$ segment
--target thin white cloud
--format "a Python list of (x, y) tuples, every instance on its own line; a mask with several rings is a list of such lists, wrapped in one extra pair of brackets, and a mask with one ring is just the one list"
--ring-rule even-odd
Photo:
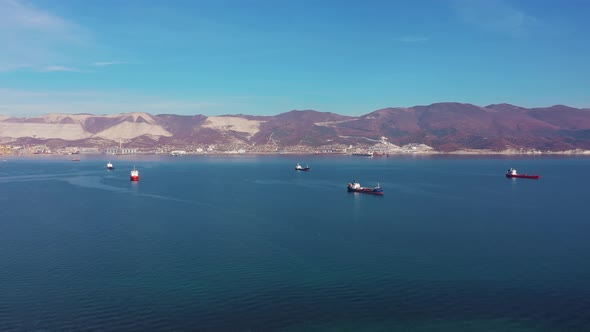
[(2, 48), (0, 55), (0, 72), (28, 69), (43, 71), (44, 67), (51, 67), (51, 63), (68, 63), (72, 62), (70, 51), (79, 51), (89, 47), (91, 38), (88, 32), (81, 26), (21, 0), (0, 0), (0, 44)]
[(22, 1), (16, 0), (0, 0), (1, 14), (0, 27), (5, 28), (11, 28), (28, 29), (32, 30), (37, 29), (59, 30), (66, 29), (71, 25), (68, 21), (44, 11)]
[(516, 37), (525, 35), (538, 23), (538, 19), (511, 5), (509, 2), (500, 0), (453, 0), (451, 7), (455, 14), (462, 20), (472, 25), (477, 26), (483, 29), (507, 34)]
[(0, 104), (0, 114), (8, 116), (24, 117), (55, 113), (77, 114), (77, 113), (102, 114), (124, 113), (135, 112), (145, 112), (153, 114), (161, 114), (165, 113), (174, 114), (195, 114), (213, 112), (224, 104), (215, 102), (185, 102), (169, 101), (153, 102), (145, 101), (127, 102), (99, 102), (87, 103), (79, 101), (64, 103), (37, 103), (15, 104)]
[(86, 98), (91, 97), (97, 97), (102, 95), (101, 92), (95, 91), (58, 91), (36, 90), (25, 90), (5, 88), (0, 88), (0, 100), (16, 100), (20, 99), (25, 100), (31, 100), (35, 98), (47, 98), (51, 97), (63, 99), (63, 98), (74, 97)]
[(94, 66), (102, 67), (116, 65), (125, 64), (125, 62), (119, 61), (98, 61), (100, 62), (95, 62), (91, 64)]
[(47, 72), (85, 72), (81, 70), (76, 68), (54, 65), (49, 65), (51, 66), (46, 66), (41, 69), (42, 71)]
[(31, 65), (27, 64), (11, 63), (13, 64), (7, 64), (1, 65), (0, 63), (0, 73), (5, 72), (18, 70), (29, 69), (32, 67)]
[(81, 113), (102, 114), (123, 113), (143, 111), (155, 114), (165, 113), (178, 114), (218, 114), (223, 113), (242, 102), (230, 98), (222, 100), (207, 100), (171, 98), (163, 96), (159, 97), (150, 95), (136, 94), (127, 91), (121, 92), (86, 91), (60, 91), (34, 90), (0, 89), (0, 115), (23, 117), (34, 116), (51, 113)]
[(407, 36), (402, 37), (396, 40), (400, 41), (398, 42), (409, 43), (424, 43), (429, 41), (429, 38), (424, 36), (417, 36), (409, 35)]

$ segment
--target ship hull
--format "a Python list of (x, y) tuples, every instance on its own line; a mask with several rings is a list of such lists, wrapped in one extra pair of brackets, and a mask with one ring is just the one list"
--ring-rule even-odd
[(348, 192), (355, 192), (368, 194), (377, 195), (383, 195), (384, 193), (382, 189), (366, 188), (361, 188), (355, 189), (351, 188), (347, 188)]
[(541, 177), (538, 175), (530, 175), (524, 174), (520, 175), (506, 174), (506, 177), (509, 178), (517, 178), (534, 179), (538, 179)]
[(306, 172), (310, 170), (310, 168), (308, 167), (304, 168), (299, 169), (297, 168), (294, 170), (298, 171), (302, 171)]
[(134, 182), (139, 181), (139, 176), (130, 176), (130, 181)]
[(108, 170), (114, 170), (114, 167), (107, 167)]

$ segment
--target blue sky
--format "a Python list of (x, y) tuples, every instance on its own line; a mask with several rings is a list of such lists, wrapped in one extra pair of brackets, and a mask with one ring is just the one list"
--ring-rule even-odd
[(296, 0), (177, 1), (41, 0), (0, 0), (0, 115), (31, 116), (53, 112), (98, 114), (144, 111), (154, 114), (239, 114), (274, 115), (294, 109), (311, 109), (349, 115), (361, 115), (383, 107), (407, 107), (447, 101), (456, 101), (484, 105), (504, 102), (529, 107), (564, 104), (576, 107), (590, 107), (590, 0), (525, 1), (495, 0), (338, 1)]

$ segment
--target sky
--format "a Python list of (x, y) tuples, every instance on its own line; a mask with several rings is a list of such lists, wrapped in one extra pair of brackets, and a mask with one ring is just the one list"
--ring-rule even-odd
[(481, 105), (508, 103), (526, 107), (542, 107), (560, 104), (590, 109), (590, 1), (584, 0), (399, 0), (334, 1), (330, 0), (166, 0), (0, 0), (0, 115), (25, 117), (51, 113), (81, 113), (104, 114), (131, 112), (220, 115), (225, 114), (273, 115), (296, 109), (310, 109), (347, 115), (359, 115), (387, 107), (406, 107), (451, 101)]

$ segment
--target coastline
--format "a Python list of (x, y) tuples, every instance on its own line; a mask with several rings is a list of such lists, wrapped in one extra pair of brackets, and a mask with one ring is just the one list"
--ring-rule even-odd
[[(479, 155), (483, 156), (487, 155), (510, 156), (530, 156), (553, 155), (584, 156), (590, 156), (590, 150), (584, 150), (580, 149), (560, 151), (521, 151), (512, 149), (499, 151), (475, 149), (463, 149), (452, 151), (438, 151), (434, 150), (422, 151), (408, 151), (390, 152), (386, 155), (364, 156), (355, 156), (350, 153), (327, 153), (305, 152), (247, 152), (239, 153), (218, 151), (220, 152), (194, 153), (187, 153), (181, 156), (175, 156), (168, 153), (140, 152), (132, 154), (79, 153), (76, 157), (85, 156), (106, 156), (114, 158), (122, 157), (126, 158), (134, 156), (168, 156), (181, 159), (186, 156), (282, 156), (310, 156), (315, 155), (340, 157), (345, 156), (360, 158), (377, 159), (400, 156), (421, 155), (470, 155), (474, 156)], [(72, 158), (73, 155), (54, 153), (48, 154), (0, 154), (0, 160), (17, 157), (57, 157)]]
[(489, 150), (463, 149), (465, 150), (458, 150), (450, 152), (439, 152), (442, 154), (472, 155), (590, 155), (590, 150), (584, 150), (580, 149), (559, 151), (539, 151), (537, 150), (527, 151), (511, 150), (513, 149), (497, 151)]

